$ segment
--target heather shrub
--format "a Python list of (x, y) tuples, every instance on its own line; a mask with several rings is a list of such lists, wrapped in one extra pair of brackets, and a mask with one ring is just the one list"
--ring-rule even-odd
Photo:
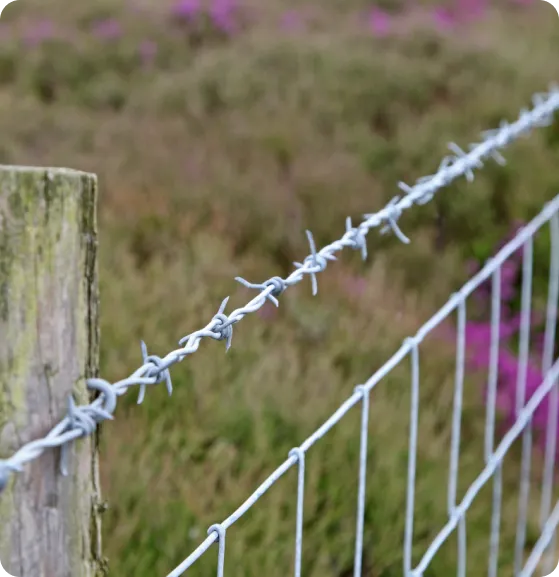
[[(524, 395), (526, 403), (544, 380), (543, 353), (546, 322), (556, 327), (557, 319), (546, 319), (548, 297), (550, 246), (549, 226), (545, 226), (534, 239), (531, 297), (530, 311), (529, 355), (525, 376), (525, 393), (520, 392), (524, 377), (520, 372), (519, 356), (522, 303), (523, 249), (516, 250), (503, 264), (501, 268), (499, 343), (497, 371), (497, 408), (500, 414), (504, 431), (516, 421), (519, 395)], [(466, 328), (466, 336), (470, 367), (474, 370), (488, 370), (490, 363), (491, 339), (492, 332), (490, 319), (492, 284), (490, 279), (482, 284), (474, 295), (476, 320), (468, 321)], [(550, 395), (548, 395), (534, 414), (533, 423), (536, 434), (535, 438), (541, 450), (545, 445), (549, 411)], [(522, 227), (516, 226), (508, 236), (496, 246), (501, 249)], [(552, 358), (556, 359), (559, 350), (556, 338)], [(475, 273), (477, 266), (470, 266), (470, 271)]]
[[(178, 338), (208, 323), (225, 296), (232, 296), (226, 312), (245, 304), (256, 294), (232, 281), (238, 275), (257, 282), (276, 275), (286, 276), (309, 251), (304, 229), (311, 229), (320, 247), (343, 235), (346, 216), (359, 223), (362, 214), (378, 210), (398, 192), (397, 185), (434, 172), (452, 140), (465, 149), (484, 130), (514, 119), (534, 91), (545, 90), (555, 71), (559, 34), (552, 8), (539, 0), (527, 6), (511, 2), (400, 2), (285, 0), (203, 1), (104, 0), (88, 3), (59, 0), (25, 0), (8, 5), (0, 32), (0, 96), (2, 100), (0, 162), (68, 166), (99, 173), (101, 320), (101, 374), (107, 379), (121, 379), (141, 363), (140, 338), (154, 355), (176, 348)], [(198, 352), (173, 369), (174, 395), (154, 386), (140, 407), (133, 393), (121, 398), (115, 420), (102, 430), (102, 484), (109, 506), (104, 518), (105, 549), (113, 575), (165, 575), (203, 540), (208, 526), (227, 517), (281, 461), (389, 357), (468, 277), (465, 261), (487, 259), (515, 221), (527, 222), (558, 189), (558, 122), (503, 151), (509, 163), (502, 168), (489, 160), (473, 182), (457, 181), (424, 206), (406, 212), (399, 224), (413, 242), (404, 246), (392, 235), (368, 235), (369, 260), (348, 250), (319, 277), (319, 295), (313, 299), (306, 281), (284, 293), (278, 309), (269, 304), (236, 326), (232, 349), (226, 355), (221, 343), (203, 341)], [(372, 396), (366, 517), (364, 576), (401, 576), (408, 449), (409, 364), (405, 362), (376, 388)], [(303, 572), (307, 577), (344, 577), (352, 574), (360, 415), (355, 410), (308, 455)], [(446, 498), (455, 351), (450, 329), (426, 343), (421, 355), (421, 401), (414, 559), (419, 559), (447, 519)], [(296, 477), (293, 470), (228, 532), (226, 572), (245, 577), (285, 575), (292, 568)], [(459, 486), (459, 498), (483, 467), (484, 368), (468, 371), (465, 392)], [(469, 572), (485, 574), (492, 494), (488, 486), (468, 515)], [(511, 573), (517, 507), (503, 507), (500, 571)], [(545, 242), (536, 241), (534, 310), (542, 311), (548, 256)], [(444, 577), (456, 571), (456, 543), (450, 541), (433, 562), (429, 577)], [(516, 502), (519, 458), (513, 450), (503, 471), (508, 502)], [(509, 320), (503, 346), (503, 375), (512, 370), (517, 336)], [(518, 261), (514, 262), (507, 296), (511, 319), (518, 317)], [(480, 324), (481, 337), (469, 326), (468, 342), (486, 342), (487, 301), (471, 320)], [(215, 550), (188, 572), (193, 577), (215, 573)], [(539, 534), (538, 515), (530, 515), (527, 550)]]

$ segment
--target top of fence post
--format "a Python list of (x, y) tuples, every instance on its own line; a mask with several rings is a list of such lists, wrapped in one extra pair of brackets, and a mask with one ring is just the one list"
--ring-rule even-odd
[[(64, 169), (0, 166), (0, 456), (10, 455), (24, 443), (45, 435), (67, 410), (70, 393), (80, 404), (89, 400), (84, 379), (97, 375), (99, 334), (98, 326), (96, 198), (97, 184), (95, 175)], [(100, 530), (98, 518), (99, 488), (96, 439), (94, 435), (72, 445), (64, 457), (67, 475), (61, 475), (60, 451), (45, 452), (19, 475), (2, 479), (8, 485), (0, 496), (0, 558), (5, 570), (17, 577), (46, 577), (50, 575), (89, 577), (100, 574)]]

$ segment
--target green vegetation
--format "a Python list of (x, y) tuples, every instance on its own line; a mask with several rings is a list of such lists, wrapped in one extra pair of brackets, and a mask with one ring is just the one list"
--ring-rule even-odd
[[(65, 166), (99, 174), (102, 377), (115, 380), (130, 374), (141, 362), (140, 339), (160, 356), (177, 347), (179, 338), (205, 325), (230, 294), (229, 312), (255, 295), (232, 280), (237, 275), (255, 282), (292, 272), (292, 263), (309, 254), (304, 229), (312, 230), (320, 247), (342, 235), (348, 214), (357, 223), (363, 213), (378, 210), (397, 193), (397, 181), (409, 182), (435, 170), (450, 140), (464, 147), (503, 119), (514, 120), (534, 91), (545, 91), (557, 72), (559, 29), (551, 7), (541, 2), (528, 8), (497, 1), (481, 21), (445, 33), (434, 28), (422, 7), (405, 13), (392, 35), (378, 38), (360, 24), (356, 12), (368, 4), (362, 0), (303, 3), (315, 16), (303, 33), (277, 26), (279, 16), (297, 3), (281, 0), (254, 1), (244, 17), (242, 30), (230, 37), (206, 22), (189, 29), (175, 18), (167, 1), (143, 0), (135, 10), (123, 1), (22, 0), (5, 8), (0, 53), (0, 161), (4, 163)], [(112, 575), (141, 577), (165, 575), (204, 539), (206, 528), (228, 516), (280, 463), (401, 345), (467, 279), (466, 261), (486, 258), (515, 221), (531, 219), (559, 190), (559, 121), (507, 149), (505, 168), (490, 161), (472, 185), (462, 180), (441, 192), (431, 204), (408, 211), (399, 222), (413, 244), (404, 247), (395, 237), (370, 233), (367, 263), (349, 251), (319, 276), (319, 296), (312, 298), (308, 280), (282, 294), (277, 312), (270, 304), (235, 327), (233, 347), (226, 356), (223, 343), (204, 342), (198, 352), (172, 369), (175, 392), (170, 400), (163, 386), (148, 391), (145, 403), (137, 407), (133, 390), (119, 405), (116, 421), (103, 427), (103, 492), (110, 505), (104, 519), (104, 545)], [(372, 393), (365, 543), (366, 577), (401, 577), (409, 410), (409, 363), (404, 362)], [(308, 453), (303, 574), (309, 577), (352, 576), (360, 413), (356, 409)], [(454, 363), (452, 327), (444, 327), (421, 347), (421, 401), (414, 557), (417, 563), (445, 520)], [(297, 475), (294, 468), (227, 533), (226, 575), (282, 577), (292, 573)], [(465, 390), (459, 498), (483, 466), (483, 374), (468, 374)], [(468, 515), (469, 575), (485, 574), (489, 540), (491, 486), (487, 486)], [(519, 450), (506, 460), (501, 549), (502, 574), (512, 574)], [(455, 571), (457, 541), (453, 537), (434, 560), (425, 577), (445, 577)], [(215, 575), (216, 548), (186, 573), (194, 577)], [(98, 18), (115, 18), (123, 30), (101, 38), (90, 31)], [(52, 18), (55, 30), (38, 41), (29, 32), (43, 18)], [(535, 506), (528, 534), (527, 552), (539, 533)], [(541, 465), (533, 468), (534, 488), (540, 482)], [(157, 46), (149, 58), (141, 52)]]

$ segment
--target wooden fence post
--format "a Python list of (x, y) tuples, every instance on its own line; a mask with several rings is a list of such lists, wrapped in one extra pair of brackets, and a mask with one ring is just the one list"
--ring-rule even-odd
[[(73, 394), (77, 404), (90, 402), (84, 379), (97, 376), (99, 335), (96, 248), (96, 203), (97, 185), (95, 175), (70, 170), (0, 166), (0, 458), (10, 456), (25, 443), (43, 436), (66, 415), (68, 395)], [(100, 498), (97, 453), (97, 436), (78, 439), (69, 452), (67, 477), (62, 476), (59, 469), (60, 451), (51, 449), (25, 466), (23, 473), (15, 473), (0, 498), (0, 560), (7, 571), (17, 577), (96, 577), (105, 571), (100, 552)]]

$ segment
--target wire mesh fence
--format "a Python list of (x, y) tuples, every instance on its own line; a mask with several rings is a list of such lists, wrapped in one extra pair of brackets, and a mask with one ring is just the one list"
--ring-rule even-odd
[[(301, 576), (305, 485), (305, 461), (308, 451), (354, 407), (360, 407), (361, 415), (354, 567), (354, 577), (361, 577), (364, 545), (365, 493), (367, 489), (367, 453), (370, 394), (392, 370), (402, 363), (411, 363), (411, 401), (408, 422), (403, 425), (409, 426), (407, 503), (403, 541), (403, 574), (407, 577), (418, 577), (429, 574), (431, 562), (453, 534), (457, 537), (457, 576), (467, 575), (467, 514), (479, 493), (489, 483), (493, 484), (491, 523), (489, 534), (488, 576), (495, 577), (499, 568), (499, 541), (503, 505), (518, 509), (513, 565), (515, 576), (530, 577), (537, 568), (549, 572), (554, 568), (555, 535), (559, 519), (559, 503), (553, 504), (559, 400), (557, 385), (559, 374), (559, 361), (554, 358), (559, 289), (559, 196), (557, 196), (474, 276), (426, 323), (364, 384), (356, 387), (352, 396), (315, 432), (298, 447), (291, 450), (288, 459), (226, 520), (209, 528), (206, 540), (175, 569), (167, 577), (183, 575), (217, 541), (218, 547), (217, 576), (223, 577), (225, 569), (227, 531), (292, 467), (297, 467), (297, 508), (295, 532), (294, 575)], [(421, 377), (421, 345), (424, 339), (452, 315), (456, 315), (456, 362), (447, 495), (436, 498), (446, 498), (448, 518), (428, 548), (416, 561), (417, 552), (414, 547), (415, 498)], [(484, 467), (458, 500), (458, 484), (462, 407), (466, 361), (466, 330), (467, 304), (474, 291), (487, 281), (491, 282), (491, 331), (484, 439)], [(501, 301), (501, 272), (503, 264), (518, 250), (522, 251), (522, 288), (519, 336), (519, 350), (514, 419), (497, 444), (496, 440)], [(544, 380), (528, 396), (526, 387), (530, 336), (534, 237), (545, 225), (550, 231), (550, 261), (542, 369)], [(548, 408), (541, 486), (534, 491), (540, 499), (540, 533), (530, 552), (526, 553), (528, 507), (530, 502), (533, 418), (546, 401)], [(503, 502), (502, 462), (517, 439), (521, 439), (520, 485), (517, 503)]]
[[(294, 576), (302, 577), (307, 453), (354, 408), (360, 410), (359, 446), (355, 532), (352, 573), (356, 577), (369, 575), (364, 566), (367, 493), (373, 473), (368, 463), (369, 427), (372, 391), (395, 370), (406, 364), (409, 368), (409, 414), (394, 426), (408, 432), (406, 505), (400, 516), (405, 519), (401, 542), (404, 577), (420, 577), (427, 575), (441, 548), (456, 540), (456, 575), (465, 577), (468, 566), (468, 515), (481, 491), (492, 484), (491, 512), (488, 536), (487, 569), (489, 577), (495, 577), (499, 573), (503, 510), (514, 506), (517, 512), (512, 566), (515, 577), (529, 577), (537, 570), (550, 572), (554, 568), (556, 527), (559, 523), (559, 504), (555, 504), (555, 468), (559, 414), (559, 363), (556, 359), (556, 327), (559, 293), (559, 199), (558, 195), (475, 275), (379, 369), (346, 400), (309, 438), (289, 452), (288, 457), (231, 516), (209, 528), (207, 538), (166, 577), (182, 576), (216, 543), (218, 548), (217, 577), (225, 576), (227, 533), (290, 469), (297, 468), (296, 512), (294, 536)], [(409, 242), (397, 224), (404, 209), (429, 202), (438, 191), (462, 175), (470, 180), (488, 157), (504, 163), (499, 150), (537, 126), (549, 126), (554, 112), (559, 109), (559, 88), (554, 88), (547, 94), (534, 96), (534, 109), (521, 111), (518, 121), (484, 133), (482, 142), (471, 145), (468, 153), (451, 143), (451, 155), (443, 160), (436, 174), (419, 179), (413, 187), (400, 182), (403, 197), (397, 197), (378, 213), (367, 215), (357, 228), (348, 219), (344, 236), (318, 252), (309, 232), (310, 254), (286, 280), (276, 276), (258, 285), (237, 278), (243, 285), (261, 291), (247, 305), (225, 315), (226, 299), (207, 326), (186, 336), (180, 341), (181, 347), (163, 358), (149, 354), (142, 342), (143, 365), (126, 378), (112, 384), (102, 379), (90, 379), (87, 385), (101, 394), (90, 404), (79, 408), (69, 399), (68, 415), (43, 438), (27, 444), (9, 458), (0, 460), (0, 492), (13, 474), (48, 449), (62, 448), (61, 469), (66, 472), (67, 446), (79, 438), (93, 433), (100, 422), (111, 419), (119, 397), (133, 386), (140, 386), (138, 402), (142, 403), (148, 386), (164, 383), (171, 395), (170, 366), (195, 353), (204, 337), (226, 342), (230, 347), (234, 324), (262, 307), (267, 300), (278, 306), (278, 296), (307, 275), (311, 277), (313, 293), (317, 291), (316, 276), (345, 247), (359, 250), (366, 258), (366, 236), (372, 228), (381, 227), (381, 232), (393, 232), (402, 242)], [(422, 343), (450, 318), (455, 320), (455, 369), (448, 452), (448, 479), (445, 495), (434, 495), (433, 499), (446, 499), (446, 518), (426, 549), (418, 550), (416, 539), (418, 515), (416, 508), (416, 490), (419, 472), (417, 460), (420, 438)], [(475, 291), (488, 282), (491, 286), (491, 314), (483, 439), (483, 464), (475, 478), (465, 485), (460, 476), (461, 440), (464, 425), (463, 406), (467, 360), (467, 330), (468, 306)], [(519, 250), (522, 254), (522, 274), (518, 340), (518, 363), (512, 416), (504, 431), (499, 420), (499, 369), (503, 265)], [(528, 391), (527, 378), (530, 356), (534, 262), (534, 238), (545, 226), (550, 237), (544, 340), (541, 361), (542, 378), (537, 387)], [(505, 492), (502, 470), (505, 457), (510, 454), (516, 441), (520, 441), (519, 487), (512, 504)], [(534, 416), (546, 408), (545, 431), (536, 431), (545, 441), (538, 486), (534, 486)], [(539, 500), (537, 538), (528, 535), (528, 521), (535, 499)]]

